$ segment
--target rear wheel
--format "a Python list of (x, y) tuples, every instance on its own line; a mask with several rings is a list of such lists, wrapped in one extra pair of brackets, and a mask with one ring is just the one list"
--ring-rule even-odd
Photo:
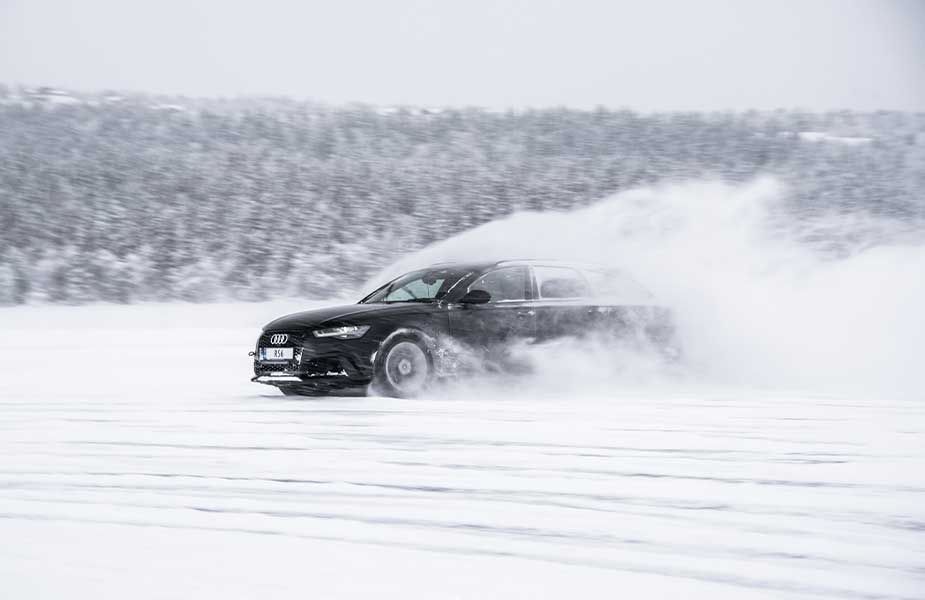
[(419, 395), (433, 382), (433, 361), (425, 346), (413, 336), (401, 336), (388, 344), (377, 356), (373, 386), (374, 391), (396, 397), (411, 397)]

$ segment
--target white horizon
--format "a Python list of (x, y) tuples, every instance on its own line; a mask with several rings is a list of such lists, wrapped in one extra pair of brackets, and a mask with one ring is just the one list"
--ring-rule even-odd
[(925, 4), (906, 1), (735, 2), (708, 0), (694, 4), (658, 1), (647, 4), (538, 1), (531, 2), (393, 3), (353, 0), (334, 4), (203, 0), (192, 5), (173, 0), (125, 3), (97, 0), (76, 4), (52, 0), (8, 0), (0, 6), (0, 82), (33, 86), (44, 85), (76, 90), (113, 90), (196, 97), (286, 97), (338, 104), (433, 106), (477, 106), (495, 110), (548, 107), (633, 109), (641, 112), (797, 109), (925, 111)]

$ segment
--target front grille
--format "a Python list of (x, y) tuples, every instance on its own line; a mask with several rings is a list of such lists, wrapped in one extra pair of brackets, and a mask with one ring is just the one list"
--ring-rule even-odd
[(257, 363), (255, 366), (255, 375), (261, 375), (276, 372), (288, 372), (291, 368), (290, 363), (288, 362), (274, 363)]
[[(264, 347), (270, 348), (274, 347), (285, 348), (293, 347), (293, 359), (280, 361), (261, 361), (255, 358), (254, 369), (256, 375), (263, 375), (276, 372), (290, 372), (297, 371), (301, 362), (305, 333), (288, 331), (265, 331), (258, 339), (257, 346), (258, 358), (259, 356), (259, 348)], [(271, 344), (271, 337), (277, 334), (287, 334), (289, 337), (284, 344)]]

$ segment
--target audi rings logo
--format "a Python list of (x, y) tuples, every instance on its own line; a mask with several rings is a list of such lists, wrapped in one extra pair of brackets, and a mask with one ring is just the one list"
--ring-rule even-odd
[(270, 338), (270, 343), (274, 345), (279, 345), (283, 344), (287, 342), (289, 338), (288, 334), (273, 334)]

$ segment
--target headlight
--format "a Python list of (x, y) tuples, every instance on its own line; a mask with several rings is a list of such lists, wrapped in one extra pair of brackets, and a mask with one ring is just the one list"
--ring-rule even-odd
[(361, 338), (371, 327), (367, 325), (358, 326), (352, 325), (346, 326), (334, 327), (316, 330), (312, 332), (315, 337), (322, 338), (351, 339)]

